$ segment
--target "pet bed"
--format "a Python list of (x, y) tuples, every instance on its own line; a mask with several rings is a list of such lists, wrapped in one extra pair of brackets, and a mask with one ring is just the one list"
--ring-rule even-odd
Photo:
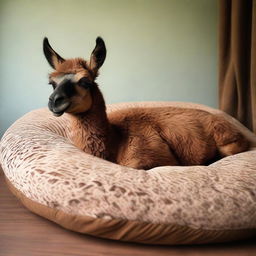
[(58, 118), (54, 117), (47, 109), (36, 110), (27, 114), (14, 123), (5, 133), (0, 144), (1, 156), (0, 161), (5, 174), (7, 183), (10, 189), (22, 202), (28, 209), (70, 230), (105, 238), (142, 243), (161, 244), (182, 244), (222, 242), (246, 238), (256, 234), (256, 136), (234, 119), (220, 111), (201, 105), (189, 103), (167, 102), (143, 102), (108, 105), (108, 111), (116, 111), (123, 108), (171, 106), (202, 109), (224, 117), (239, 128), (251, 142), (251, 148), (246, 152), (224, 158), (208, 166), (169, 166), (153, 168), (147, 171), (134, 169), (118, 165), (87, 154), (70, 143), (66, 137), (69, 128), (69, 124), (66, 114)]

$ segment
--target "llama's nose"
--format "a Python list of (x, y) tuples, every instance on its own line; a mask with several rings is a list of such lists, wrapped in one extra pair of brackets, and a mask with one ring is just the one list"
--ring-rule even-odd
[(57, 93), (55, 94), (50, 96), (49, 101), (52, 102), (55, 107), (57, 107), (63, 104), (63, 102), (64, 104), (66, 99), (65, 95)]

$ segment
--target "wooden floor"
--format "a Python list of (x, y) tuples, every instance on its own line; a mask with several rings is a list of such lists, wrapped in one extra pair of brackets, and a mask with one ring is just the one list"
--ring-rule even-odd
[(208, 256), (256, 256), (256, 239), (248, 241), (225, 244), (211, 245), (183, 246), (162, 246), (144, 245), (107, 240), (96, 238), (90, 236), (78, 234), (64, 229), (53, 223), (30, 212), (22, 206), (18, 200), (9, 192), (4, 182), (4, 177), (0, 169), (0, 256), (43, 256), (48, 255), (53, 256), (74, 256), (78, 255), (89, 256), (148, 256), (163, 256), (167, 255), (176, 256), (199, 256), (203, 255)]

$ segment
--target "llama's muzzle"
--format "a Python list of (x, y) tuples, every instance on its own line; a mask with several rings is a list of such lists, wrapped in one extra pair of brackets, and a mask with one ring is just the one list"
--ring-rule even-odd
[(68, 99), (62, 95), (57, 93), (53, 93), (50, 97), (49, 99), (48, 106), (50, 110), (51, 111), (52, 111), (55, 116), (60, 116), (67, 110), (70, 105), (70, 103)]

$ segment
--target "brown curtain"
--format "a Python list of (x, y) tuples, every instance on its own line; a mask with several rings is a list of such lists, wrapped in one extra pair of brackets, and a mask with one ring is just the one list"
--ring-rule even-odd
[(219, 105), (220, 109), (231, 115), (237, 119), (250, 129), (256, 133), (256, 0), (219, 0)]

